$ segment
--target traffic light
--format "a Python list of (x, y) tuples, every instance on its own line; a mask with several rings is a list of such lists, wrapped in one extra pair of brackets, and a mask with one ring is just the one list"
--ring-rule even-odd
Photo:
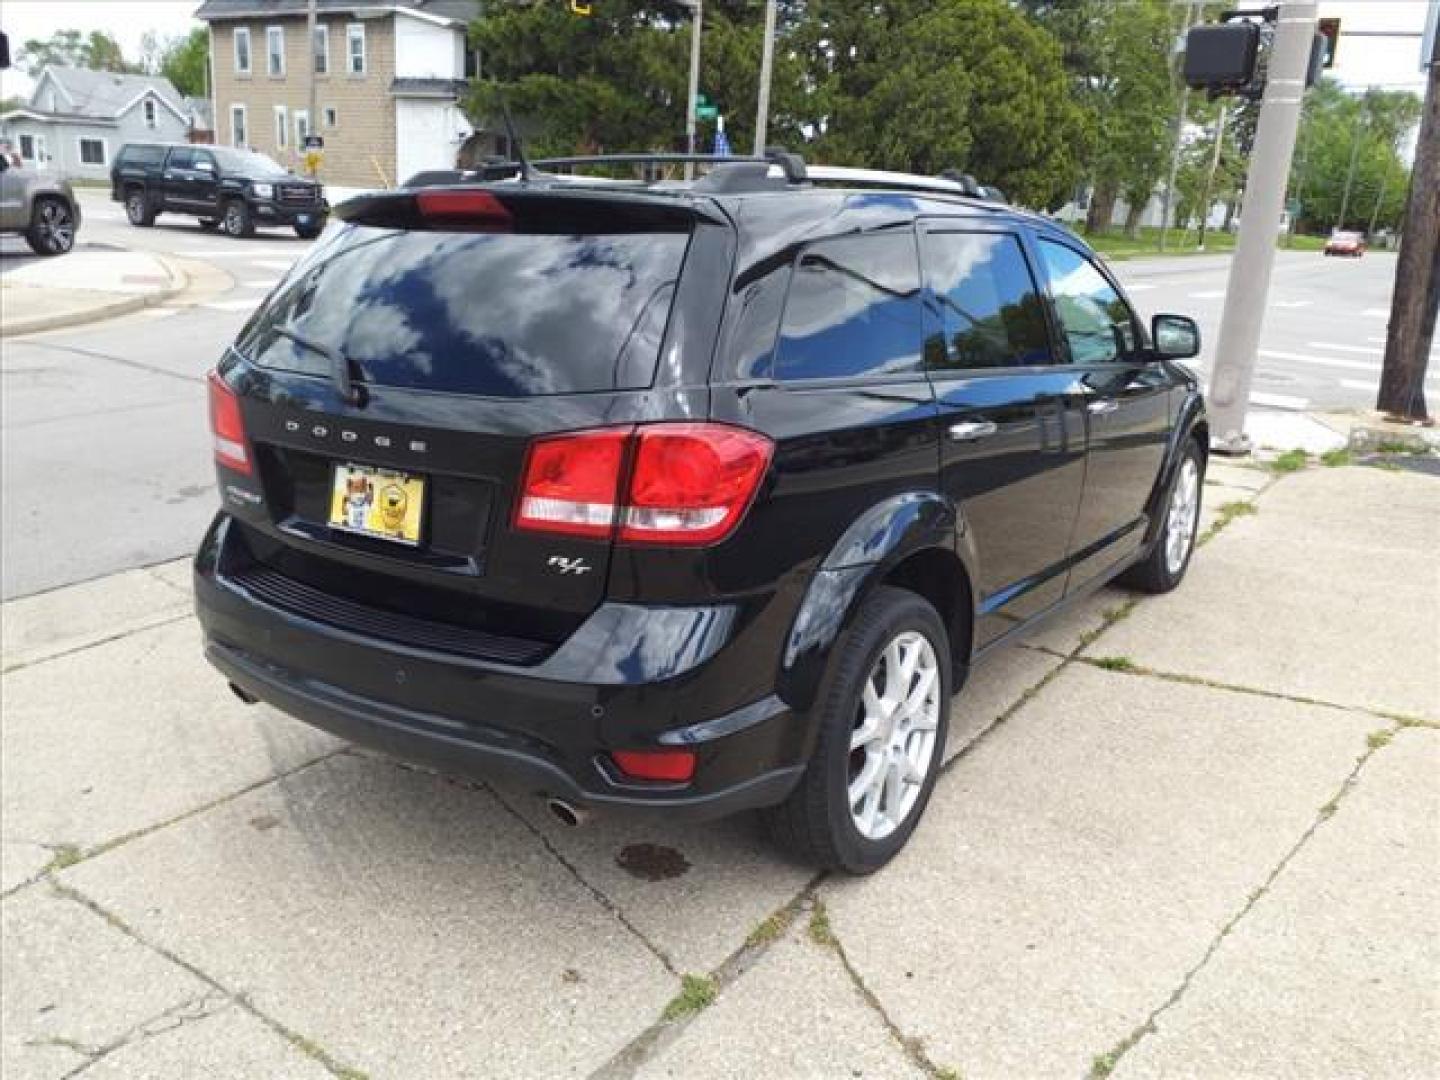
[(1233, 92), (1249, 86), (1255, 74), (1261, 33), (1259, 26), (1246, 22), (1232, 22), (1223, 24), (1192, 27), (1187, 34), (1184, 65), (1184, 80), (1191, 88), (1208, 90), (1214, 93)]
[(1341, 19), (1332, 17), (1318, 19), (1318, 34), (1326, 41), (1322, 68), (1328, 70), (1334, 66), (1340, 33)]

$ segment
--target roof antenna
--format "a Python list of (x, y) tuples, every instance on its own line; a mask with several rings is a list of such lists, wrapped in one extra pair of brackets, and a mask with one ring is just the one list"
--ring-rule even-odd
[(513, 156), (518, 163), (520, 176), (523, 182), (530, 183), (537, 179), (537, 174), (526, 158), (521, 140), (517, 132), (503, 92), (497, 87), (496, 92), (506, 129), (507, 137), (510, 143)]

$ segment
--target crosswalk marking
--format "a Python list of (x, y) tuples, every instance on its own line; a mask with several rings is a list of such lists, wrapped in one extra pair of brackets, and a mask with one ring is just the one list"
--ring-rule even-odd
[(1213, 299), (1225, 296), (1225, 290), (1205, 290), (1207, 291), (1196, 292), (1188, 294), (1189, 299)]
[(1389, 310), (1384, 308), (1367, 308), (1362, 312), (1362, 316), (1369, 317), (1389, 318)]
[(1307, 347), (1317, 348), (1379, 356), (1383, 356), (1384, 350), (1371, 346), (1355, 346), (1335, 343), (1317, 342), (1307, 342)]
[(1274, 350), (1260, 349), (1257, 354), (1266, 359), (1286, 360), (1337, 368), (1372, 372), (1377, 369), (1375, 364), (1341, 358), (1317, 356)]

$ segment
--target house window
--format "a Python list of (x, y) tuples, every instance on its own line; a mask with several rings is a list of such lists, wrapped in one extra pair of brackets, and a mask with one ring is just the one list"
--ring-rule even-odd
[(28, 161), (34, 161), (35, 157), (34, 136), (29, 134), (21, 134), (19, 138), (21, 159)]
[(278, 149), (283, 150), (288, 146), (288, 116), (286, 106), (278, 105), (274, 107), (275, 135), (275, 141)]
[(305, 145), (305, 139), (310, 132), (308, 110), (297, 110), (294, 115), (295, 139), (295, 145), (297, 149), (303, 150)]
[(239, 27), (234, 30), (234, 69), (237, 74), (249, 75), (251, 71), (250, 29), (246, 27)]
[(324, 111), (324, 122), (326, 127), (333, 128), (338, 125), (338, 113), (335, 107), (326, 107)]
[(317, 74), (328, 74), (328, 26), (324, 24), (318, 24), (315, 28), (312, 45), (314, 70)]
[(366, 71), (366, 45), (365, 28), (363, 24), (349, 24), (347, 28), (347, 42), (348, 72), (352, 75), (364, 75)]
[(463, 76), (469, 79), (479, 78), (481, 73), (480, 66), (480, 49), (466, 49), (464, 53)]
[(146, 99), (143, 104), (144, 121), (147, 128), (153, 129), (157, 126), (156, 119), (156, 106), (153, 99)]
[(82, 164), (96, 166), (104, 166), (106, 162), (106, 147), (104, 141), (100, 139), (80, 138), (79, 143), (80, 160)]
[(272, 26), (266, 28), (267, 48), (267, 71), (270, 76), (283, 76), (285, 72), (284, 39), (284, 28), (277, 26)]
[(232, 105), (230, 114), (232, 133), (232, 145), (239, 148), (245, 148), (248, 144), (246, 108), (243, 104)]

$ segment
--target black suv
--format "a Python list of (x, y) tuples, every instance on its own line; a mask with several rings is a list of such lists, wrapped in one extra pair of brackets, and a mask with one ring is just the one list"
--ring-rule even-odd
[(132, 226), (150, 227), (159, 213), (178, 213), (198, 217), (202, 228), (220, 228), (232, 237), (252, 236), (257, 226), (291, 227), (302, 239), (313, 239), (322, 232), (330, 212), (320, 184), (291, 173), (265, 155), (246, 150), (206, 145), (147, 143), (132, 143), (124, 145), (111, 168), (112, 199), (123, 203)]
[(335, 210), (347, 226), (295, 268), (248, 323), (208, 380), (222, 506), (194, 561), (207, 656), (236, 690), (345, 738), (454, 773), (519, 782), (570, 824), (603, 807), (705, 817), (764, 807), (778, 838), (806, 859), (860, 873), (878, 868), (904, 844), (922, 814), (942, 760), (951, 698), (978, 659), (1112, 578), (1158, 592), (1181, 581), (1194, 541), (1209, 436), (1197, 378), (1173, 361), (1199, 349), (1193, 321), (1157, 315), (1148, 333), (1108, 270), (1081, 241), (1048, 220), (972, 196), (968, 185), (912, 176), (816, 168), (789, 157), (723, 160), (695, 183), (593, 181), (532, 170), (575, 164), (538, 161), (513, 178), (358, 196)]

